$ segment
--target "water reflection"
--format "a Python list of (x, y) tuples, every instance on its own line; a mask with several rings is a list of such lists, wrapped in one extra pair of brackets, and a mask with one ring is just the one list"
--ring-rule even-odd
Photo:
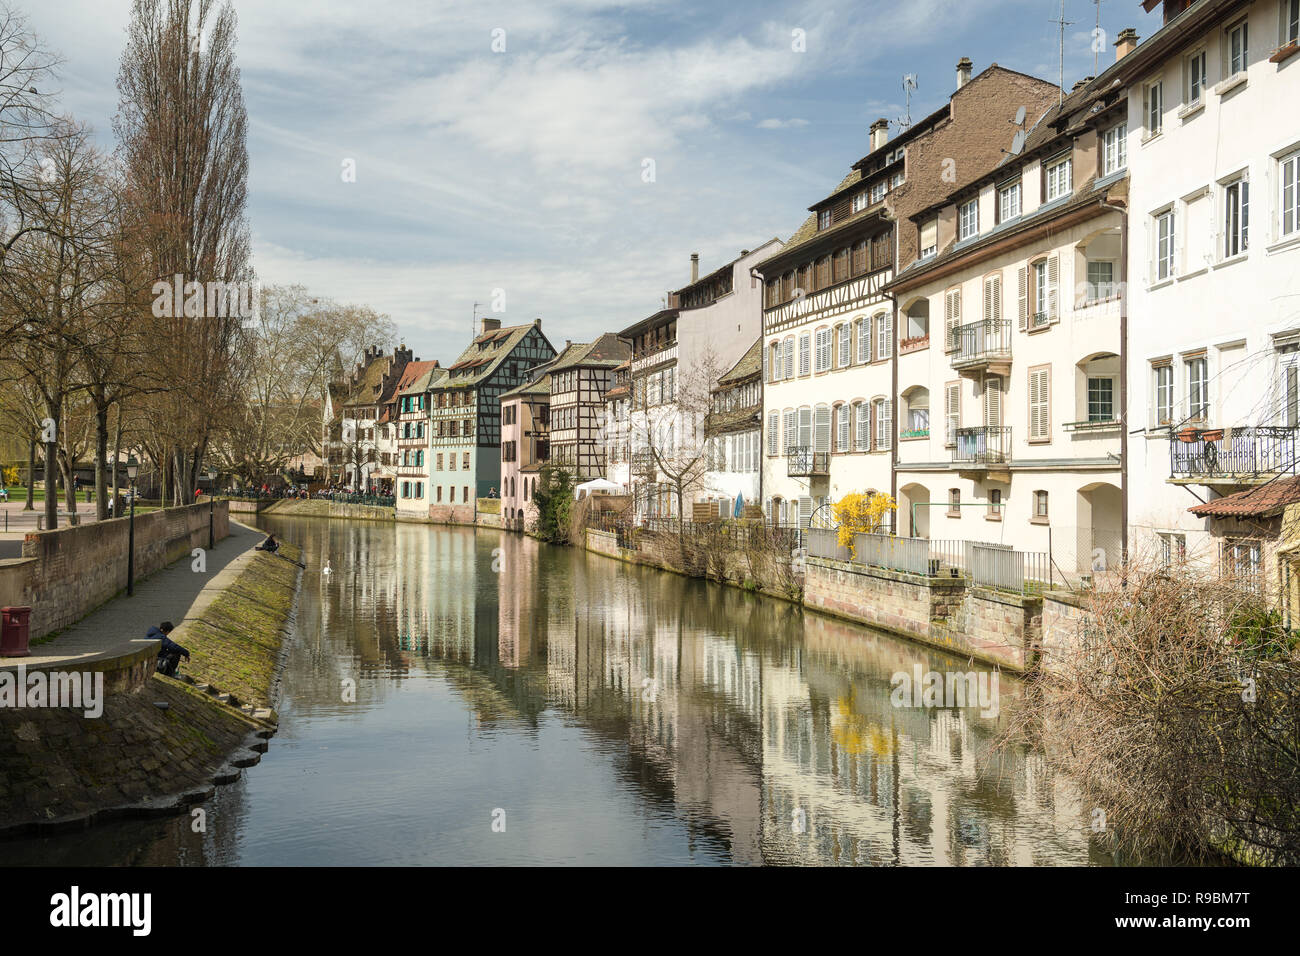
[[(1110, 862), (1092, 848), (1069, 789), (1023, 748), (990, 750), (1004, 718), (982, 718), (977, 707), (918, 709), (890, 706), (892, 673), (971, 670), (969, 663), (743, 592), (490, 531), (264, 518), (263, 526), (305, 546), (309, 565), (284, 678), (282, 729), (266, 759), (209, 806), (215, 825), (196, 835), (187, 819), (114, 824), (76, 837), (0, 845), (0, 858), (89, 863), (667, 863), (927, 865), (1073, 864)], [(1000, 683), (1003, 716), (1019, 686), (1004, 678)], [(507, 812), (507, 832), (494, 834), (489, 821), (496, 808)], [(318, 573), (327, 556), (335, 573)]]

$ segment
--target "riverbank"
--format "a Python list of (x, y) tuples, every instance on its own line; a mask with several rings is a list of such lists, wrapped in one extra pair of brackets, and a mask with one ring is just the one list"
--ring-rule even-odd
[[(181, 680), (152, 673), (156, 643), (135, 639), (139, 647), (124, 647), (112, 654), (56, 656), (61, 638), (40, 649), (44, 658), (5, 660), (6, 670), (25, 667), (29, 685), (38, 670), (52, 675), (109, 672), (99, 702), (103, 712), (89, 717), (85, 708), (0, 706), (0, 836), (83, 828), (109, 819), (179, 812), (211, 795), (215, 786), (237, 780), (243, 768), (258, 762), (276, 728), (275, 701), (282, 655), (300, 583), (299, 549), (286, 542), (277, 556), (252, 549), (259, 536), (245, 527), (240, 533), (244, 549), (204, 586), (182, 614), (167, 614), (178, 623), (171, 637), (191, 651), (191, 659), (181, 665)], [(169, 576), (177, 578), (174, 591), (195, 571), (188, 556), (149, 579), (156, 600), (115, 597), (79, 625), (89, 630), (126, 617), (137, 636), (162, 619)]]

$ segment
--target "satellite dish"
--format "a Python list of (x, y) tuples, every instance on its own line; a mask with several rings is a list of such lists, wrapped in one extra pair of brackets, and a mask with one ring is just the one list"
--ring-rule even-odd
[(1018, 110), (1015, 117), (1014, 124), (1022, 127), (1026, 118), (1026, 107), (1021, 106)]
[(1011, 151), (1012, 155), (1019, 155), (1023, 149), (1025, 144), (1026, 134), (1024, 130), (1017, 130), (1014, 136)]

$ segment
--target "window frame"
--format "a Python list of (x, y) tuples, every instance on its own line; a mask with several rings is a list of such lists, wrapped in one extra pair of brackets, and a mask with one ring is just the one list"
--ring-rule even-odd
[(964, 241), (979, 234), (979, 219), (978, 196), (958, 205), (958, 241)]
[[(998, 223), (1004, 223), (1020, 217), (1023, 210), (1023, 189), (1021, 180), (1017, 179), (998, 187)], [(1014, 203), (1010, 201), (1013, 197)]]
[(1103, 176), (1109, 176), (1127, 168), (1127, 121), (1113, 125), (1102, 133), (1102, 146)]
[[(1068, 153), (1045, 162), (1043, 166), (1044, 182), (1044, 203), (1050, 203), (1071, 195), (1073, 191), (1072, 154)], [(1064, 170), (1063, 174), (1053, 175), (1057, 170)]]
[(1222, 241), (1218, 251), (1221, 262), (1247, 255), (1249, 247), (1249, 176), (1245, 170), (1238, 174), (1220, 182), (1220, 206), (1222, 230)]

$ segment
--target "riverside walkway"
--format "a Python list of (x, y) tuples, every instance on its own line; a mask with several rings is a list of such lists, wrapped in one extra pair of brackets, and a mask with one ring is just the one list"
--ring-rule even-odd
[(206, 571), (192, 571), (192, 558), (188, 555), (145, 579), (135, 581), (134, 596), (119, 594), (50, 640), (32, 646), (29, 657), (0, 658), (0, 669), (12, 669), (22, 665), (28, 668), (50, 669), (64, 663), (72, 666), (131, 655), (154, 643), (145, 637), (149, 627), (168, 619), (179, 625), (184, 619), (201, 613), (238, 575), (254, 556), (254, 549), (264, 536), (261, 532), (232, 520), (229, 535), (205, 552)]

